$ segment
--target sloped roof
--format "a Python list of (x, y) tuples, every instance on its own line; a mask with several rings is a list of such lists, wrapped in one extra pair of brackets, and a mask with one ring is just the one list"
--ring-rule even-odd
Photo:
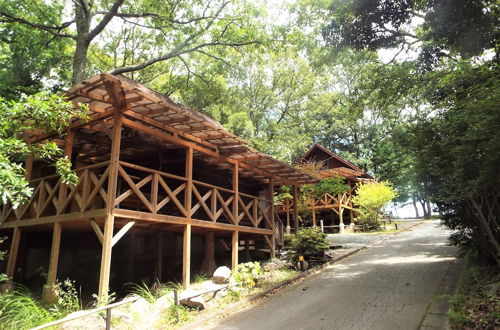
[[(200, 151), (210, 161), (219, 166), (228, 165), (221, 161), (219, 155), (228, 160), (239, 161), (241, 171), (253, 172), (257, 176), (266, 177), (267, 173), (275, 177), (277, 184), (308, 184), (318, 182), (318, 179), (306, 173), (252, 148), (247, 141), (225, 130), (220, 123), (205, 115), (189, 107), (123, 76), (115, 76), (105, 73), (100, 74), (72, 87), (67, 93), (68, 98), (74, 102), (85, 103), (89, 105), (91, 119), (88, 124), (92, 126), (92, 118), (102, 117), (114, 109), (123, 108), (127, 109), (124, 113), (124, 125), (141, 125), (148, 128), (152, 133), (160, 132), (193, 144), (200, 147), (196, 152)], [(140, 133), (146, 140), (149, 134)]]
[(315, 152), (322, 152), (329, 156), (329, 157), (337, 160), (346, 165), (343, 167), (339, 167), (331, 169), (323, 170), (318, 173), (319, 177), (325, 178), (330, 176), (337, 175), (354, 178), (355, 177), (362, 177), (372, 179), (374, 178), (368, 174), (358, 167), (336, 154), (322, 146), (318, 144), (315, 144), (300, 158), (299, 163), (306, 161)]

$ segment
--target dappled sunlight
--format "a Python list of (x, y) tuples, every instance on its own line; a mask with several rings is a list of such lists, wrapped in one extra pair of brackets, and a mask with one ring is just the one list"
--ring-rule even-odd
[(379, 264), (390, 265), (394, 264), (413, 263), (431, 263), (447, 261), (451, 261), (456, 259), (455, 257), (437, 256), (439, 255), (430, 256), (423, 254), (417, 254), (419, 255), (408, 256), (404, 257), (398, 256), (382, 259), (365, 261), (362, 263), (369, 264)]

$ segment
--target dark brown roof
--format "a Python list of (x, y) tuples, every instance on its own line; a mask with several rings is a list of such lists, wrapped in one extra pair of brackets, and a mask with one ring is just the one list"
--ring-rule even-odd
[[(330, 173), (332, 174), (328, 176), (336, 175), (340, 175), (346, 177), (354, 177), (353, 175), (356, 174), (355, 177), (361, 177), (372, 179), (374, 178), (368, 174), (358, 167), (324, 147), (318, 144), (314, 144), (302, 157), (299, 161), (299, 164), (307, 160), (314, 152), (318, 151), (322, 152), (346, 165), (345, 167), (340, 167), (323, 171), (321, 171), (326, 173), (322, 174), (318, 174), (323, 178)], [(344, 171), (349, 169), (352, 171)], [(343, 171), (345, 175), (341, 174)]]

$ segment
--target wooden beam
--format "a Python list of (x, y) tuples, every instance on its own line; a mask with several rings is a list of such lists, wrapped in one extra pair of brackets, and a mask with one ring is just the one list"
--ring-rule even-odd
[(51, 252), (49, 266), (47, 280), (47, 284), (51, 285), (55, 284), (57, 277), (57, 272), (60, 246), (62, 227), (60, 223), (56, 222), (55, 224), (54, 222), (53, 233)]
[(26, 181), (30, 181), (32, 176), (33, 160), (33, 156), (28, 156), (25, 161), (25, 179)]
[(112, 239), (112, 243), (111, 245), (112, 247), (129, 231), (133, 226), (136, 222), (134, 221), (130, 221), (118, 231), (119, 232), (115, 234)]
[(139, 120), (143, 122), (170, 132), (178, 136), (180, 136), (190, 140), (196, 143), (198, 143), (210, 148), (214, 149), (216, 151), (218, 150), (218, 146), (214, 144), (197, 137), (168, 125), (162, 123), (156, 120), (150, 118), (144, 115), (138, 113), (131, 110), (125, 112), (126, 116)]
[(271, 204), (269, 208), (269, 218), (271, 222), (272, 228), (274, 234), (272, 238), (271, 237), (270, 253), (270, 257), (271, 259), (275, 258), (275, 245), (276, 239), (275, 235), (276, 235), (275, 229), (274, 204), (273, 202), (274, 198), (274, 186), (275, 184), (274, 177), (271, 177), (269, 183), (269, 187), (268, 198), (271, 202), (270, 201)]
[(298, 220), (298, 204), (297, 206), (298, 197), (297, 199), (298, 191), (297, 186), (294, 185), (293, 188), (293, 194), (292, 192), (293, 198), (293, 204), (294, 210), (293, 208), (294, 218), (294, 234), (297, 234), (298, 232), (299, 221)]
[(232, 176), (233, 185), (234, 197), (232, 203), (233, 208), (232, 209), (233, 216), (237, 225), (239, 222), (239, 212), (238, 208), (239, 202), (239, 168), (238, 164), (234, 164), (233, 167), (233, 178)]
[(186, 210), (187, 218), (191, 219), (192, 213), (192, 206), (193, 174), (193, 148), (189, 146), (186, 150), (185, 167), (185, 176), (187, 180), (186, 182), (185, 195), (185, 202), (184, 209)]
[(111, 257), (114, 226), (114, 216), (112, 212), (114, 208), (116, 196), (120, 149), (121, 145), (122, 119), (122, 112), (117, 112), (114, 117), (113, 134), (109, 169), (107, 196), (106, 207), (107, 213), (105, 217), (103, 238), (102, 245), (102, 251), (100, 273), (98, 295), (99, 299), (107, 299), (108, 295), (111, 261)]
[(57, 222), (64, 222), (91, 218), (102, 217), (106, 215), (106, 209), (99, 209), (97, 210), (92, 210), (84, 212), (75, 212), (61, 215), (57, 216), (50, 216), (38, 218), (5, 222), (0, 225), (0, 229), (20, 227), (25, 227), (37, 225), (49, 224)]
[(236, 229), (232, 234), (232, 245), (231, 243), (232, 251), (232, 271), (235, 272), (237, 271), (238, 263), (238, 256), (239, 252), (238, 241), (238, 232)]
[(220, 223), (205, 220), (191, 219), (180, 217), (167, 215), (155, 214), (144, 212), (122, 209), (115, 209), (113, 212), (114, 216), (117, 217), (138, 220), (172, 224), (177, 225), (182, 225), (190, 224), (195, 227), (218, 230), (225, 231), (233, 231), (236, 229), (241, 232), (253, 234), (269, 235), (273, 235), (273, 230), (258, 228), (243, 226), (237, 226), (232, 224)]
[(191, 224), (186, 224), (184, 228), (183, 241), (183, 257), (182, 280), (182, 285), (184, 289), (190, 286), (190, 269), (191, 247)]
[(213, 158), (217, 158), (225, 161), (231, 164), (238, 164), (242, 168), (248, 169), (255, 173), (260, 174), (266, 177), (270, 177), (275, 176), (279, 181), (289, 185), (294, 185), (294, 182), (285, 178), (260, 169), (247, 164), (214, 152), (194, 143), (187, 141), (181, 139), (133, 121), (127, 119), (123, 119), (123, 125), (146, 133), (169, 142), (186, 147), (191, 147), (196, 150), (208, 156)]
[[(66, 137), (64, 149), (63, 157), (68, 158), (69, 161), (72, 161), (72, 157), (75, 131), (73, 129), (69, 129)], [(59, 207), (59, 211), (62, 212), (61, 208), (64, 208), (65, 202), (67, 195), (67, 185), (63, 183), (62, 182), (59, 191), (59, 196), (58, 201)]]
[(9, 252), (9, 256), (7, 264), (6, 274), (9, 279), (11, 282), (14, 276), (15, 269), (18, 253), (21, 235), (21, 228), (15, 226), (14, 230), (10, 248)]
[(93, 229), (98, 239), (102, 246), (103, 240), (103, 234), (99, 226), (95, 221), (96, 220), (91, 219), (90, 222), (91, 226)]

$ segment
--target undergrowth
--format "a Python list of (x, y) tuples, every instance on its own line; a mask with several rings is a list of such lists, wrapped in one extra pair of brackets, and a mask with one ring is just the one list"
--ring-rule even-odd
[(469, 262), (462, 276), (462, 282), (458, 293), (450, 298), (450, 309), (449, 311), (450, 325), (452, 329), (500, 329), (500, 275), (496, 266), (482, 264), (474, 259)]

